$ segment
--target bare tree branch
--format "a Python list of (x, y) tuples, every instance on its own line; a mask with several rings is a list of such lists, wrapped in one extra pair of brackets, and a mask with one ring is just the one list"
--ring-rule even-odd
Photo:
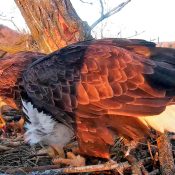
[(135, 31), (135, 34), (131, 36), (127, 37), (125, 37), (129, 39), (142, 34), (146, 32), (144, 31), (140, 31), (142, 32)]
[(83, 3), (84, 3), (92, 5), (93, 3), (92, 2), (88, 2), (83, 0), (79, 0)]
[(0, 15), (0, 20), (7, 21), (11, 22), (17, 30), (19, 33), (20, 31), (20, 30), (13, 20), (14, 17), (11, 17), (9, 20), (5, 15), (1, 14)]
[(104, 8), (103, 1), (101, 0), (99, 0), (101, 7), (101, 16), (104, 16)]
[[(105, 19), (113, 15), (121, 10), (130, 2), (132, 1), (130, 0), (128, 0), (120, 4), (116, 7), (115, 7), (108, 12), (104, 14), (96, 21), (90, 26), (90, 31), (99, 23)], [(100, 4), (101, 2), (101, 0), (100, 0)]]

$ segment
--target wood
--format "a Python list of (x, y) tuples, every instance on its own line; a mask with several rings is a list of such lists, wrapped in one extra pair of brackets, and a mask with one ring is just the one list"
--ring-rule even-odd
[(161, 168), (161, 171), (162, 175), (174, 175), (175, 173), (174, 163), (172, 151), (172, 146), (168, 137), (167, 133), (163, 134), (157, 139), (157, 144), (159, 152), (159, 160)]
[(133, 174), (142, 175), (141, 169), (141, 165), (140, 165), (135, 157), (131, 155), (127, 155), (129, 156), (126, 156), (126, 158), (131, 165), (132, 173)]
[(35, 1), (31, 0), (15, 0), (15, 1), (21, 12), (30, 30), (34, 40), (37, 42), (40, 51), (45, 53), (49, 53), (68, 45), (77, 42), (87, 39), (92, 37), (86, 34), (90, 31), (88, 25), (80, 19), (73, 7), (70, 0), (44, 0), (46, 1), (40, 0)]
[(130, 167), (129, 163), (128, 162), (124, 162), (122, 163), (108, 163), (96, 165), (92, 165), (79, 167), (73, 167), (59, 168), (59, 165), (40, 166), (39, 167), (27, 168), (16, 168), (6, 171), (6, 173), (15, 174), (28, 174), (26, 173), (32, 174), (30, 173), (31, 171), (33, 175), (46, 174), (44, 175), (53, 173), (62, 174), (69, 174), (76, 173), (91, 172), (102, 171), (111, 170), (115, 169), (121, 171), (125, 169)]

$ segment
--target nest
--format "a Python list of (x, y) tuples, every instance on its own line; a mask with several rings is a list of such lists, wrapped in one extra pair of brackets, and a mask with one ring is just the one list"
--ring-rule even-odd
[[(86, 167), (81, 168), (80, 167), (74, 168), (67, 167), (62, 165), (53, 165), (51, 158), (45, 153), (41, 152), (43, 146), (39, 145), (31, 146), (24, 142), (23, 136), (16, 130), (12, 130), (14, 131), (10, 131), (5, 135), (1, 132), (0, 141), (0, 174), (18, 174), (16, 175), (24, 174), (28, 174), (32, 175), (43, 174), (47, 175), (48, 174), (67, 174), (71, 173), (78, 174), (82, 174), (81, 172), (86, 172), (85, 175), (95, 174), (106, 175), (104, 174), (128, 175), (132, 174), (147, 175), (158, 175), (162, 173), (162, 168), (160, 158), (160, 152), (158, 148), (156, 140), (151, 137), (148, 143), (142, 142), (129, 142), (122, 138), (117, 138), (115, 145), (111, 149), (111, 159), (115, 162), (112, 164), (106, 163), (106, 160), (97, 158), (89, 157), (86, 158)], [(167, 136), (173, 138), (171, 142), (173, 146), (169, 148), (171, 153), (173, 152), (174, 157), (174, 152), (172, 151), (175, 145), (174, 137), (172, 134)], [(64, 149), (67, 151), (71, 149), (68, 147)], [(127, 153), (130, 148), (129, 155)], [(165, 155), (169, 156), (167, 152)], [(163, 161), (165, 158), (163, 156)], [(174, 159), (173, 162), (174, 165)]]

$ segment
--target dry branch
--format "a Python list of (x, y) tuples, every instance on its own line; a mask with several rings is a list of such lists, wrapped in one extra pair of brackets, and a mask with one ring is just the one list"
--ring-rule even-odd
[(142, 175), (141, 168), (141, 167), (136, 158), (130, 155), (129, 155), (126, 157), (130, 164), (131, 164), (132, 174)]
[(7, 151), (11, 149), (11, 147), (3, 146), (5, 145), (0, 145), (0, 152), (5, 151)]
[(25, 172), (26, 173), (30, 173), (31, 171), (33, 175), (46, 174), (44, 175), (51, 173), (55, 174), (54, 173), (60, 174), (65, 173), (69, 174), (76, 173), (91, 172), (104, 171), (108, 170), (119, 169), (120, 171), (130, 167), (129, 163), (127, 162), (123, 162), (125, 163), (108, 163), (96, 165), (85, 166), (79, 167), (75, 167), (59, 168), (59, 166), (55, 165), (45, 166), (29, 168), (17, 168), (6, 172), (12, 174), (16, 174), (20, 173), (21, 174)]
[(171, 144), (168, 136), (167, 133), (165, 133), (161, 135), (157, 140), (157, 144), (159, 152), (159, 158), (161, 169), (162, 175), (174, 175), (175, 173), (175, 169), (173, 156), (172, 151), (172, 146)]
[(82, 0), (79, 0), (83, 3), (85, 3), (91, 5), (94, 3), (86, 1)]
[(0, 20), (7, 21), (11, 22), (14, 26), (19, 33), (20, 31), (20, 30), (13, 20), (13, 17), (9, 18), (7, 18), (7, 17), (0, 14)]
[(130, 0), (128, 0), (120, 4), (116, 7), (112, 8), (111, 10), (104, 14), (103, 9), (103, 5), (102, 1), (100, 1), (101, 7), (102, 11), (101, 9), (101, 14), (100, 18), (93, 23), (90, 27), (90, 31), (91, 30), (98, 24), (105, 19), (111, 16), (120, 11), (130, 2), (132, 1)]
[(99, 0), (101, 7), (101, 16), (105, 15), (104, 14), (104, 8), (103, 1), (101, 0)]

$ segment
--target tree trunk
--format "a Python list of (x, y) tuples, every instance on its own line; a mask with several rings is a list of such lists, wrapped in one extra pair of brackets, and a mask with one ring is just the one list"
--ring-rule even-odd
[(71, 4), (70, 0), (39, 0), (35, 1), (31, 0), (15, 0), (15, 1), (21, 12), (31, 32), (31, 34), (38, 45), (40, 51), (45, 53), (49, 53), (68, 45), (80, 41), (82, 41), (92, 37), (88, 35), (89, 27), (86, 22), (83, 22), (79, 17)]

